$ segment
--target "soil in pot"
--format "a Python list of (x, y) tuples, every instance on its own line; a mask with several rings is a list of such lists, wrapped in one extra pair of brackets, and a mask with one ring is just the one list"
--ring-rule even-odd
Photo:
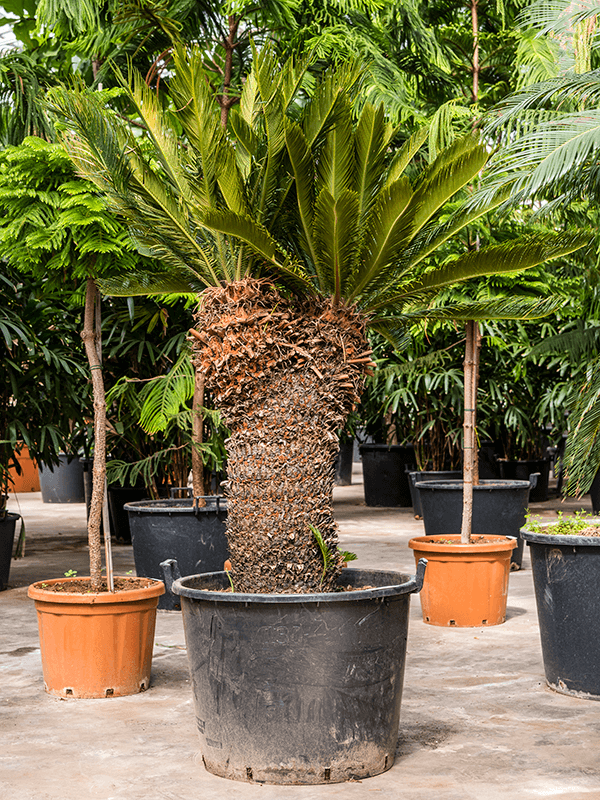
[(514, 539), (501, 536), (474, 536), (471, 544), (461, 545), (459, 534), (417, 537), (409, 541), (409, 547), (413, 549), (416, 560), (427, 558), (428, 565), (421, 596), (421, 603), (424, 622), (433, 625), (449, 627), (475, 627), (497, 625), (505, 622), (511, 553), (516, 544)]
[(204, 765), (211, 773), (240, 781), (280, 784), (323, 784), (363, 778), (380, 773), (392, 767), (396, 749), (407, 637), (410, 593), (420, 590), (424, 563), (415, 579), (398, 573), (345, 569), (340, 582), (355, 587), (371, 585), (373, 589), (308, 595), (270, 595), (226, 593), (229, 582), (225, 573), (189, 576), (176, 581), (173, 588), (181, 597), (196, 716)]

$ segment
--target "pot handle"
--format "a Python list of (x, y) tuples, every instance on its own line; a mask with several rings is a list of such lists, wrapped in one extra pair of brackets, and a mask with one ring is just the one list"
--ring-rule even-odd
[(420, 558), (417, 564), (417, 568), (415, 576), (406, 584), (404, 584), (403, 593), (416, 593), (420, 592), (423, 586), (426, 568), (428, 561), (424, 558)]
[(160, 563), (163, 574), (167, 594), (173, 594), (172, 590), (172, 586), (175, 580), (178, 580), (182, 578), (177, 561), (174, 559), (168, 559)]
[(529, 477), (530, 489), (534, 489), (537, 485), (538, 479), (541, 477), (541, 473), (537, 472), (529, 475)]

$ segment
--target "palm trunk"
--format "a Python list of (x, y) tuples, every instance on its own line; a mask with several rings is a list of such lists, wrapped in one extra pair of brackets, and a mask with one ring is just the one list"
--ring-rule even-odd
[(84, 327), (81, 335), (84, 343), (91, 373), (94, 413), (94, 449), (92, 493), (88, 523), (88, 533), (91, 587), (92, 591), (97, 592), (102, 590), (102, 577), (101, 538), (100, 527), (105, 497), (106, 465), (106, 410), (105, 391), (101, 363), (97, 346), (96, 323), (96, 312), (100, 299), (94, 280), (90, 277), (87, 282), (84, 318)]
[[(337, 549), (337, 529), (332, 510), (334, 463), (338, 448), (337, 433), (362, 393), (364, 372), (371, 366), (362, 320), (354, 310), (327, 300), (288, 301), (266, 285), (254, 279), (204, 291), (195, 339), (197, 368), (201, 369), (232, 434), (227, 443), (228, 473), (225, 488), (228, 501), (227, 535), (232, 561), (231, 577), (236, 591), (250, 593), (316, 592), (332, 590), (344, 562)], [(324, 575), (324, 560), (311, 526), (319, 530), (326, 547), (329, 566)]]

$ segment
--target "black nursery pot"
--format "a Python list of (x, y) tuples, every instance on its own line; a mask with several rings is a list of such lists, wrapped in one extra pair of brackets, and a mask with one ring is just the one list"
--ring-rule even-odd
[[(512, 552), (511, 563), (520, 568), (522, 564), (523, 542), (520, 537), (520, 529), (524, 526), (531, 481), (483, 480), (474, 488), (473, 499), (472, 534), (477, 535), (501, 535), (517, 539), (518, 545)], [(460, 533), (462, 520), (463, 488), (463, 480), (417, 482), (415, 485), (421, 501), (425, 534), (431, 536)]]
[(499, 459), (500, 471), (501, 478), (512, 480), (528, 480), (529, 476), (534, 473), (538, 474), (537, 485), (530, 490), (529, 502), (543, 502), (547, 500), (548, 496), (550, 465), (550, 459), (530, 460), (514, 460)]
[(458, 471), (431, 471), (408, 471), (410, 492), (413, 509), (415, 516), (422, 518), (423, 514), (419, 493), (415, 486), (417, 482), (436, 480), (440, 481), (462, 479), (462, 472)]
[[(128, 514), (136, 572), (138, 576), (162, 579), (161, 563), (167, 559), (176, 559), (184, 576), (204, 572), (222, 571), (224, 562), (230, 557), (225, 532), (225, 523), (227, 515), (227, 503), (222, 497), (213, 495), (202, 498), (207, 504), (203, 507), (196, 507), (191, 499), (167, 500), (147, 500), (128, 503), (124, 507)], [(180, 610), (179, 598), (167, 590), (158, 601), (158, 608), (165, 610)]]
[(351, 485), (352, 481), (353, 458), (354, 452), (354, 441), (340, 443), (338, 454), (335, 461), (335, 474), (334, 485), (341, 486)]
[(0, 514), (0, 591), (6, 590), (8, 585), (16, 525), (17, 521), (21, 518), (19, 514), (7, 512), (2, 518)]
[(598, 537), (561, 536), (531, 532), (524, 528), (522, 535), (530, 548), (535, 593), (545, 674), (548, 686), (557, 692), (586, 699), (600, 700), (600, 529)]
[(362, 460), (365, 501), (367, 506), (408, 507), (412, 506), (408, 475), (406, 468), (414, 466), (415, 458), (413, 445), (362, 444), (359, 448)]
[[(421, 590), (426, 561), (421, 561), (415, 578), (395, 572), (344, 569), (341, 580), (343, 585), (375, 587), (354, 591), (305, 595), (235, 594), (222, 591), (230, 586), (225, 572), (176, 579), (172, 590), (181, 597), (186, 641), (203, 762), (210, 773), (235, 780), (276, 784), (318, 784), (339, 782), (378, 774), (392, 767), (396, 749), (407, 637), (410, 594)], [(164, 564), (166, 583), (172, 582), (172, 561)]]

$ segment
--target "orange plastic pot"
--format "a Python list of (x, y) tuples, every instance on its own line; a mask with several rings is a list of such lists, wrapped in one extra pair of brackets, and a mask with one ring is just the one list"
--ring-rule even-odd
[(15, 493), (36, 492), (40, 492), (40, 487), (39, 474), (37, 466), (33, 461), (26, 446), (24, 446), (17, 458), (19, 464), (21, 468), (21, 474), (18, 474), (14, 467), (9, 470), (9, 476), (12, 481), (9, 485), (9, 492)]
[(62, 697), (94, 698), (135, 694), (149, 688), (152, 654), (158, 597), (164, 593), (164, 584), (160, 581), (149, 581), (149, 586), (129, 591), (82, 594), (52, 592), (45, 588), (57, 583), (77, 582), (81, 578), (68, 578), (35, 583), (28, 588), (28, 596), (34, 599), (38, 618), (40, 645), (45, 688), (48, 693)]
[(420, 597), (424, 622), (437, 626), (474, 627), (496, 625), (505, 622), (511, 552), (517, 544), (515, 539), (499, 536), (474, 537), (479, 540), (467, 545), (460, 544), (460, 535), (418, 537), (409, 541), (409, 547), (413, 549), (416, 561), (424, 557), (429, 561)]

